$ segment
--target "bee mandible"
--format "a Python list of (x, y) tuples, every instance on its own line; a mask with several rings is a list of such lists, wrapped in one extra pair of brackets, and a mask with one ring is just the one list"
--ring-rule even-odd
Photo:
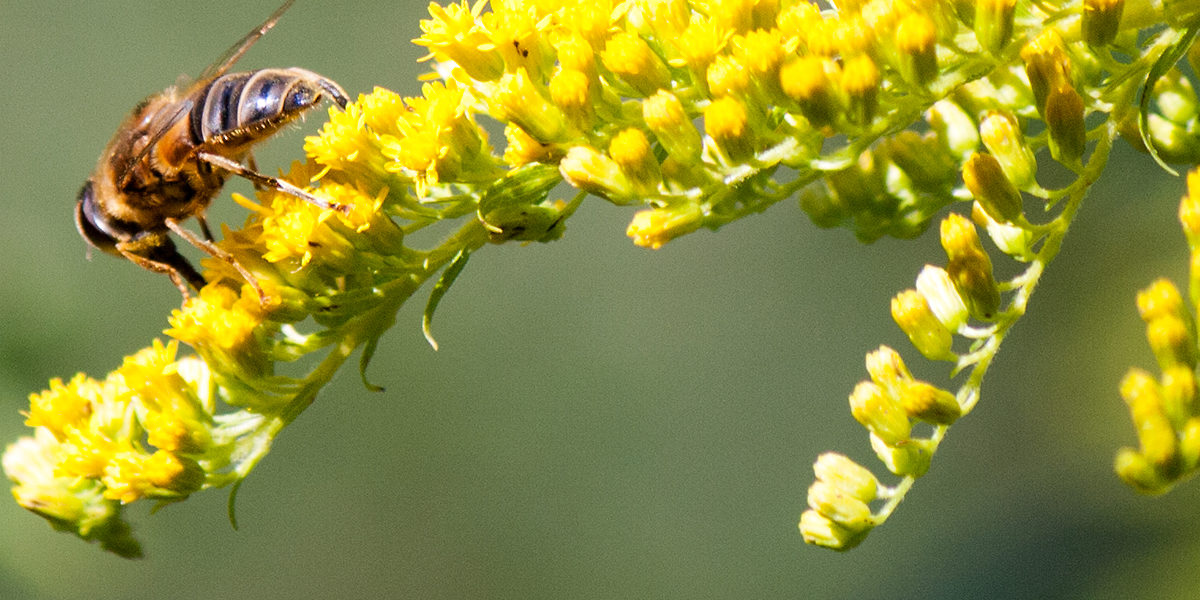
[[(189, 285), (199, 290), (207, 281), (177, 249), (170, 236), (171, 231), (203, 251), (232, 265), (264, 298), (255, 278), (229, 254), (215, 245), (204, 213), (230, 174), (246, 178), (260, 188), (271, 188), (304, 200), (319, 207), (345, 211), (346, 207), (328, 202), (287, 181), (257, 172), (250, 149), (308, 110), (318, 105), (326, 96), (343, 108), (349, 103), (347, 94), (335, 81), (302, 68), (271, 68), (227, 74), (231, 66), (278, 21), (295, 0), (287, 0), (265, 21), (232, 46), (185, 90), (171, 87), (142, 101), (122, 123), (79, 193), (74, 215), (80, 235), (92, 246), (107, 253), (123, 257), (148, 270), (169, 275), (186, 300)], [(202, 229), (203, 239), (179, 223), (194, 216)]]

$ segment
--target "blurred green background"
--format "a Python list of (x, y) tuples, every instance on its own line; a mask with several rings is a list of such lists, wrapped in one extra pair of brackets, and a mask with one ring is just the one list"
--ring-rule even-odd
[[(349, 367), (281, 438), (239, 494), (240, 532), (225, 520), (226, 490), (209, 491), (151, 516), (141, 504), (128, 511), (149, 557), (125, 562), (51, 528), (10, 501), (0, 502), (0, 598), (877, 598), (1192, 598), (1200, 581), (1200, 484), (1189, 484), (1160, 499), (1140, 498), (1119, 483), (1109, 467), (1116, 447), (1135, 442), (1116, 384), (1129, 365), (1152, 366), (1133, 303), (1135, 291), (1160, 274), (1183, 281), (1187, 252), (1173, 214), (1183, 183), (1123, 147), (1092, 196), (1023, 320), (998, 357), (977, 410), (953, 429), (929, 473), (890, 521), (850, 554), (806, 548), (795, 528), (817, 453), (838, 449), (881, 471), (844, 398), (864, 375), (863, 354), (884, 342), (900, 348), (919, 377), (942, 377), (942, 369), (920, 361), (888, 318), (888, 300), (928, 262), (943, 262), (935, 237), (860, 246), (846, 230), (817, 231), (792, 201), (715, 233), (699, 232), (654, 253), (634, 247), (622, 233), (632, 212), (591, 199), (570, 222), (565, 240), (549, 245), (490, 247), (477, 254), (440, 310), (435, 328), (443, 350), (433, 353), (419, 334), (419, 306), (407, 306), (373, 362), (369, 375), (388, 391), (368, 393)], [(0, 321), (0, 440), (25, 434), (19, 412), (50, 377), (105, 373), (160, 333), (180, 298), (167, 280), (103, 255), (89, 262), (70, 216), (75, 194), (116, 125), (138, 99), (202, 68), (273, 9), (273, 1), (0, 2), (0, 166)], [(378, 84), (415, 95), (418, 23), (424, 3), (302, 1), (244, 58), (241, 67), (304, 66), (337, 80), (354, 95)], [(323, 118), (316, 116), (258, 152), (265, 171), (284, 165)], [(211, 220), (240, 222), (244, 215), (225, 195)]]

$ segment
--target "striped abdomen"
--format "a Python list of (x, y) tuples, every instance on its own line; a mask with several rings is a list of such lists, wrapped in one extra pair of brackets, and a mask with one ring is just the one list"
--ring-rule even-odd
[(349, 102), (345, 92), (334, 82), (308, 70), (297, 68), (269, 68), (260, 70), (222, 75), (194, 92), (190, 121), (192, 140), (198, 146), (225, 146), (234, 148), (251, 144), (272, 134), (283, 125), (319, 103), (327, 93), (333, 101), (344, 107)]

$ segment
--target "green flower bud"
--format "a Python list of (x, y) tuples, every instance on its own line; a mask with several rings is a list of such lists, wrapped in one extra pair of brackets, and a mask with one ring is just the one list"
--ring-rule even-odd
[(935, 131), (946, 146), (959, 160), (963, 160), (977, 149), (980, 141), (980, 132), (976, 127), (974, 120), (957, 104), (949, 100), (940, 100), (929, 109), (927, 118), (933, 131)]
[(876, 435), (871, 434), (870, 439), (872, 447), (876, 455), (889, 471), (896, 475), (901, 476), (922, 477), (928, 470), (932, 456), (932, 448), (927, 440), (910, 439), (898, 445), (890, 445)]
[(1196, 92), (1187, 77), (1177, 70), (1172, 70), (1156, 82), (1153, 91), (1153, 100), (1163, 117), (1179, 125), (1186, 127), (1197, 115), (1198, 110)]
[(807, 213), (814, 224), (822, 228), (830, 228), (835, 227), (843, 223), (849, 215), (844, 205), (839, 202), (839, 198), (830, 193), (829, 187), (823, 182), (818, 182), (804, 188), (801, 192), (799, 202), (802, 209)]

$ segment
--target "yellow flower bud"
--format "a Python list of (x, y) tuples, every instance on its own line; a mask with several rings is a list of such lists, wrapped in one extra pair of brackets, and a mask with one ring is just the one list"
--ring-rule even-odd
[(584, 131), (590, 130), (595, 117), (594, 106), (592, 99), (592, 84), (587, 75), (580, 71), (569, 69), (562, 69), (550, 79), (548, 89), (552, 102), (562, 110), (575, 128)]
[(954, 395), (948, 391), (944, 390), (925, 382), (917, 381), (909, 381), (901, 385), (898, 391), (899, 400), (906, 413), (910, 416), (935, 425), (950, 425), (962, 415), (962, 409)]
[(643, 119), (670, 156), (681, 163), (689, 164), (698, 160), (702, 149), (702, 138), (684, 109), (681, 102), (674, 94), (664, 90), (657, 93), (643, 101)]
[(940, 267), (932, 265), (926, 265), (919, 274), (916, 280), (916, 288), (928, 304), (930, 309), (947, 330), (955, 332), (967, 322), (969, 315), (967, 308), (963, 300), (946, 271)]
[(1120, 449), (1117, 454), (1114, 465), (1114, 469), (1119, 477), (1128, 485), (1138, 492), (1150, 495), (1156, 495), (1164, 493), (1169, 490), (1170, 485), (1168, 481), (1165, 481), (1155, 468), (1142, 454), (1131, 448), (1126, 447)]
[(578, 71), (589, 76), (595, 76), (595, 51), (584, 37), (573, 32), (566, 32), (554, 42), (558, 61), (563, 70)]
[(818, 480), (809, 487), (807, 497), (809, 507), (836, 523), (852, 531), (859, 531), (874, 526), (870, 509), (866, 503), (825, 482)]
[(896, 48), (902, 54), (901, 72), (907, 80), (916, 85), (923, 85), (933, 80), (938, 74), (936, 51), (937, 33), (936, 26), (932, 19), (919, 12), (912, 12), (905, 16), (899, 23), (895, 31), (895, 40)]
[(867, 354), (865, 360), (866, 368), (873, 382), (883, 387), (892, 387), (902, 380), (911, 379), (911, 374), (898, 353), (893, 349), (887, 346), (881, 346), (877, 349)]
[(870, 123), (874, 116), (877, 106), (877, 98), (881, 81), (880, 73), (873, 60), (866, 54), (860, 54), (847, 60), (843, 69), (842, 80), (842, 86), (850, 101), (850, 116), (855, 123), (862, 125)]
[(829, 72), (835, 68), (830, 59), (809, 55), (790, 61), (780, 69), (780, 87), (786, 95), (797, 102), (806, 118), (816, 127), (831, 123), (841, 111)]
[(743, 95), (750, 87), (750, 73), (746, 67), (733, 57), (726, 55), (717, 56), (709, 65), (706, 74), (706, 81), (711, 94), (715, 96), (736, 95)]
[(506, 125), (504, 132), (507, 143), (503, 157), (505, 162), (511, 166), (516, 167), (531, 163), (538, 162), (553, 164), (561, 159), (565, 151), (560, 145), (544, 143), (535, 139), (527, 133), (517, 124), (511, 122)]
[(704, 122), (705, 132), (733, 162), (742, 162), (752, 157), (754, 148), (746, 106), (735, 97), (725, 96), (710, 103), (704, 110)]
[(1018, 222), (1023, 214), (1023, 199), (1021, 194), (1006, 176), (1000, 163), (993, 155), (985, 153), (976, 153), (971, 156), (963, 167), (962, 177), (966, 186), (986, 213), (996, 221), (1002, 223)]
[(933, 313), (925, 299), (917, 290), (910, 289), (901, 292), (891, 300), (891, 313), (893, 318), (917, 349), (927, 358), (934, 360), (954, 360), (956, 356), (952, 351), (952, 334)]
[(703, 215), (699, 206), (690, 202), (676, 206), (643, 210), (636, 212), (625, 234), (633, 240), (635, 245), (656, 250), (675, 238), (697, 230), (703, 224)]
[(1181, 200), (1179, 210), (1179, 219), (1191, 246), (1200, 246), (1200, 169), (1192, 169), (1187, 175), (1187, 192)]
[(1163, 411), (1175, 429), (1180, 430), (1193, 415), (1193, 409), (1197, 392), (1197, 384), (1195, 371), (1186, 365), (1178, 364), (1163, 371), (1161, 378), (1160, 386), (1162, 397)]
[(1052, 89), (1046, 100), (1043, 114), (1050, 136), (1052, 156), (1060, 162), (1067, 164), (1078, 164), (1083, 155), (1086, 143), (1085, 107), (1082, 98), (1071, 85), (1061, 85)]
[(866, 536), (870, 529), (852, 531), (836, 523), (814, 510), (810, 509), (802, 513), (799, 523), (799, 529), (806, 543), (812, 544), (836, 550), (847, 550), (859, 544)]
[(1124, 6), (1124, 0), (1084, 0), (1084, 9), (1082, 23), (1083, 39), (1089, 45), (1095, 47), (1103, 46), (1112, 42), (1119, 31), (1119, 26)]
[(1120, 392), (1128, 407), (1141, 447), (1141, 455), (1159, 469), (1171, 467), (1177, 458), (1177, 440), (1175, 432), (1163, 411), (1162, 399), (1158, 385), (1151, 376), (1143, 371), (1135, 369), (1130, 371), (1122, 381), (1120, 387)]
[(1165, 317), (1183, 318), (1185, 314), (1183, 299), (1178, 289), (1168, 278), (1158, 278), (1146, 288), (1138, 292), (1136, 296), (1136, 303), (1141, 318), (1146, 322)]
[(712, 61), (720, 54), (729, 38), (732, 34), (732, 30), (724, 27), (711, 20), (698, 20), (689, 24), (677, 41), (682, 58), (671, 62), (676, 66), (688, 66), (694, 75), (704, 75)]
[(1012, 38), (1013, 20), (1016, 0), (976, 0), (973, 25), (975, 34), (981, 46), (997, 57)]
[(1146, 327), (1146, 334), (1148, 342), (1156, 358), (1161, 369), (1167, 369), (1180, 363), (1194, 369), (1196, 363), (1196, 351), (1194, 338), (1183, 320), (1175, 317), (1163, 317), (1149, 320)]
[(998, 161), (1008, 179), (1019, 189), (1035, 183), (1035, 176), (1037, 169), (1036, 160), (1019, 127), (1015, 116), (1008, 112), (990, 111), (979, 125), (979, 137), (992, 156)]
[(670, 89), (670, 75), (666, 65), (641, 37), (631, 32), (621, 32), (610, 38), (601, 54), (601, 61), (607, 69), (618, 76), (642, 97), (648, 97), (660, 89)]
[(908, 440), (911, 432), (911, 424), (901, 405), (881, 387), (871, 382), (860, 382), (849, 396), (852, 416), (871, 432), (890, 445), (896, 445)]
[(842, 492), (865, 502), (869, 502), (877, 497), (878, 485), (878, 480), (872, 472), (842, 454), (834, 452), (825, 452), (820, 455), (815, 462), (813, 468), (817, 480), (827, 483)]
[(605, 198), (615, 203), (622, 204), (634, 201), (637, 197), (632, 184), (614, 160), (589, 146), (580, 145), (571, 148), (559, 164), (560, 171), (569, 184), (579, 189)]
[(508, 120), (516, 123), (529, 135), (542, 142), (564, 141), (571, 133), (564, 114), (556, 105), (547, 100), (533, 83), (525, 69), (521, 68), (514, 72), (507, 73), (501, 78), (492, 101), (494, 107)]
[(610, 141), (609, 154), (618, 165), (640, 194), (648, 196), (655, 193), (661, 178), (659, 164), (652, 151), (649, 141), (641, 130), (636, 128), (628, 128), (615, 135)]
[(1047, 28), (1022, 48), (1021, 55), (1039, 113), (1044, 114), (1046, 101), (1051, 91), (1061, 86), (1070, 86), (1070, 60), (1066, 53), (1063, 41), (1055, 29)]
[(999, 309), (1000, 301), (999, 289), (993, 276), (991, 262), (981, 245), (974, 226), (969, 220), (955, 213), (951, 213), (941, 223), (941, 241), (949, 259), (946, 270), (959, 292), (973, 317), (983, 320), (992, 320)]

